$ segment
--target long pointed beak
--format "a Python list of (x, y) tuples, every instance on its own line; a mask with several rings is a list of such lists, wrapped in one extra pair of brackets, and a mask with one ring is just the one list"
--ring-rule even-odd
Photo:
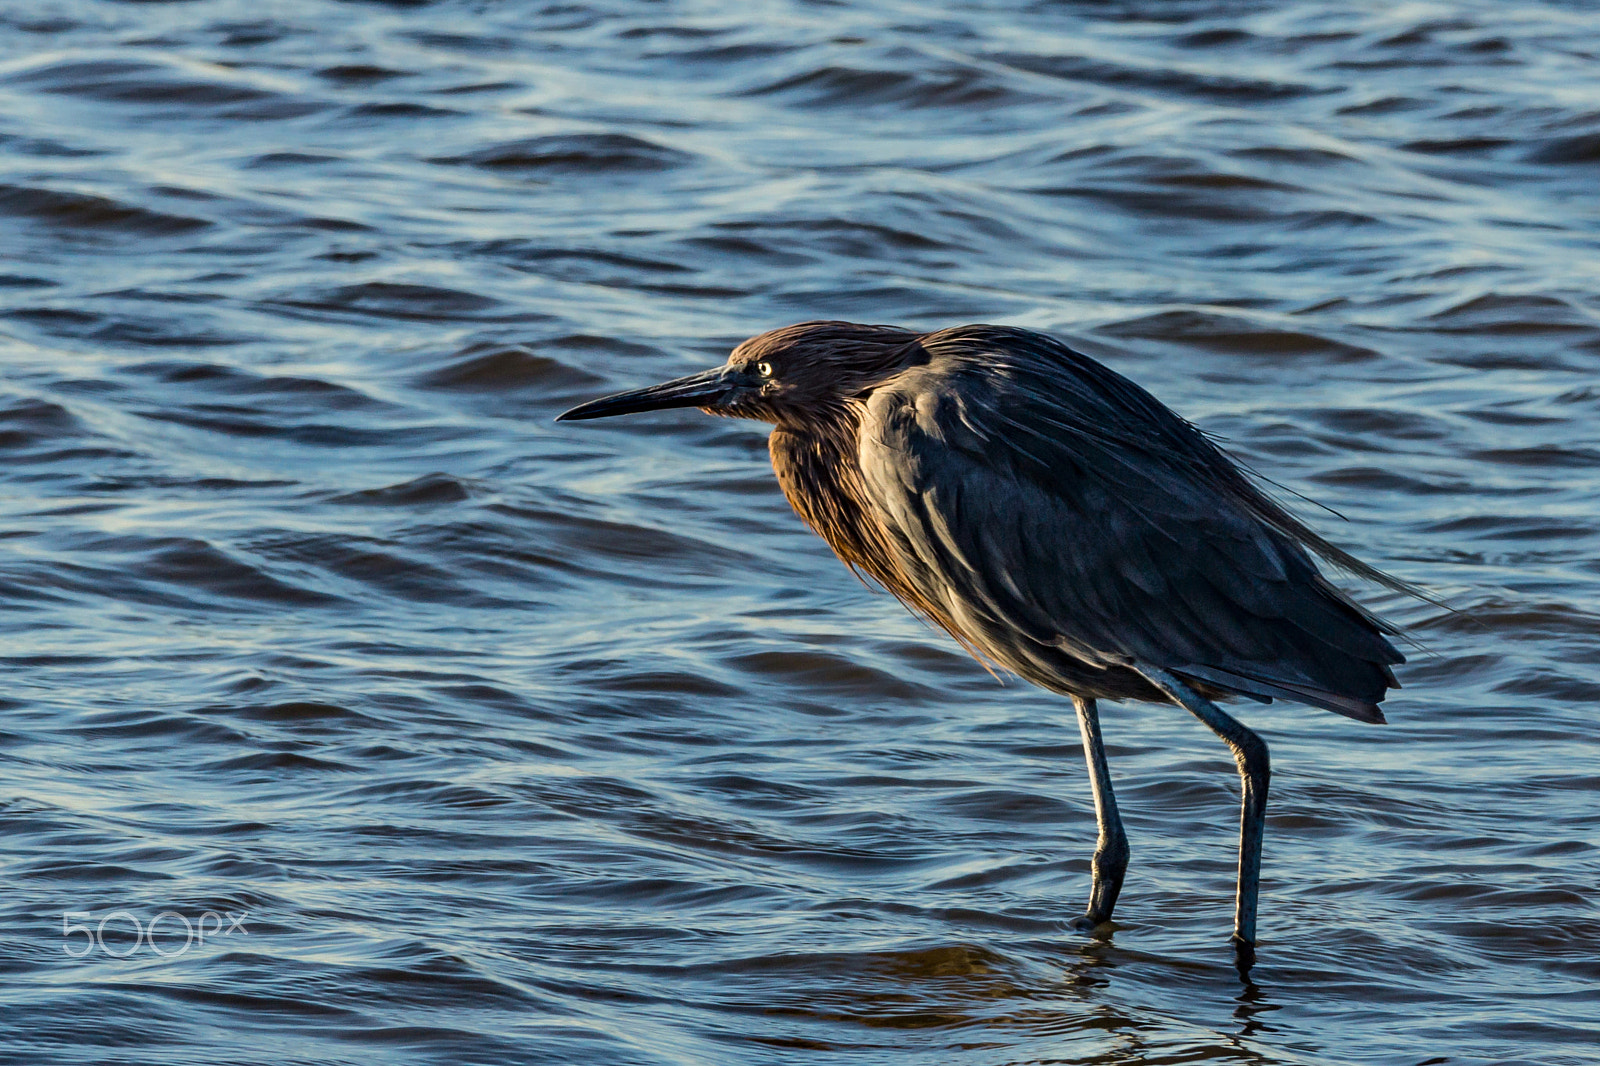
[(606, 396), (577, 406), (559, 415), (555, 421), (585, 420), (654, 410), (711, 405), (738, 386), (739, 382), (730, 379), (725, 366), (706, 371), (645, 388)]

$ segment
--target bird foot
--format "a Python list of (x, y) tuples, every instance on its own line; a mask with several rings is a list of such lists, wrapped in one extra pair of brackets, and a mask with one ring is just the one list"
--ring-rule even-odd
[(1230, 939), (1235, 951), (1235, 964), (1241, 978), (1248, 982), (1251, 970), (1256, 960), (1256, 950), (1254, 941), (1242, 939), (1236, 932)]
[(1084, 933), (1094, 933), (1105, 928), (1109, 923), (1109, 919), (1097, 919), (1091, 915), (1085, 914), (1072, 919), (1068, 923), (1070, 927), (1076, 931)]

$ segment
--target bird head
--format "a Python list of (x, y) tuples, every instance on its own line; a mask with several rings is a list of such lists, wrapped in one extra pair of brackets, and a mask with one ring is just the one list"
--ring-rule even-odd
[(557, 421), (580, 420), (670, 408), (697, 407), (709, 414), (756, 419), (782, 425), (804, 424), (837, 413), (887, 378), (924, 359), (914, 332), (894, 327), (823, 321), (797, 324), (758, 335), (737, 346), (723, 366), (656, 385), (599, 398), (562, 413)]

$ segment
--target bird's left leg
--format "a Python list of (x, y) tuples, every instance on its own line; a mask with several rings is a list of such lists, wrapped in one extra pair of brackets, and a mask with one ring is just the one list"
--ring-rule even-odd
[(1260, 737), (1197, 692), (1189, 685), (1166, 671), (1142, 665), (1136, 668), (1149, 680), (1202, 721), (1229, 745), (1239, 769), (1242, 788), (1240, 845), (1236, 901), (1234, 941), (1240, 952), (1241, 965), (1247, 965), (1254, 949), (1265, 812), (1270, 775), (1270, 760), (1267, 745)]
[(1098, 827), (1098, 840), (1092, 863), (1092, 886), (1086, 914), (1073, 922), (1079, 929), (1090, 930), (1109, 920), (1121, 888), (1129, 856), (1129, 849), (1112, 788), (1107, 760), (1100, 731), (1096, 701), (1073, 696), (1081, 731), (1086, 761), (1090, 776)]

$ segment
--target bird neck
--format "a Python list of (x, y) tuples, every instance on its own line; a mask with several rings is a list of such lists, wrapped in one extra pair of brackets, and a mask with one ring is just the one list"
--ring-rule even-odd
[(858, 459), (861, 408), (850, 405), (829, 420), (796, 425), (780, 423), (769, 437), (769, 448), (778, 481), (793, 508), (851, 569), (869, 576), (917, 614), (951, 634), (963, 646), (988, 667), (989, 660), (973, 638), (958, 626), (948, 610), (930, 596), (906, 569), (913, 554), (908, 547), (891, 542), (896, 534), (881, 520), (867, 490)]
[(794, 510), (821, 536), (846, 563), (884, 580), (876, 571), (874, 542), (878, 539), (865, 493), (857, 453), (859, 416), (849, 410), (836, 412), (812, 425), (779, 424), (769, 438), (769, 449), (779, 484)]
[(950, 628), (936, 607), (926, 601), (898, 562), (900, 555), (887, 540), (890, 534), (879, 520), (865, 485), (858, 459), (860, 412), (853, 404), (830, 414), (828, 419), (801, 425), (779, 424), (769, 438), (769, 449), (778, 481), (793, 508), (848, 566), (868, 575), (915, 610)]

